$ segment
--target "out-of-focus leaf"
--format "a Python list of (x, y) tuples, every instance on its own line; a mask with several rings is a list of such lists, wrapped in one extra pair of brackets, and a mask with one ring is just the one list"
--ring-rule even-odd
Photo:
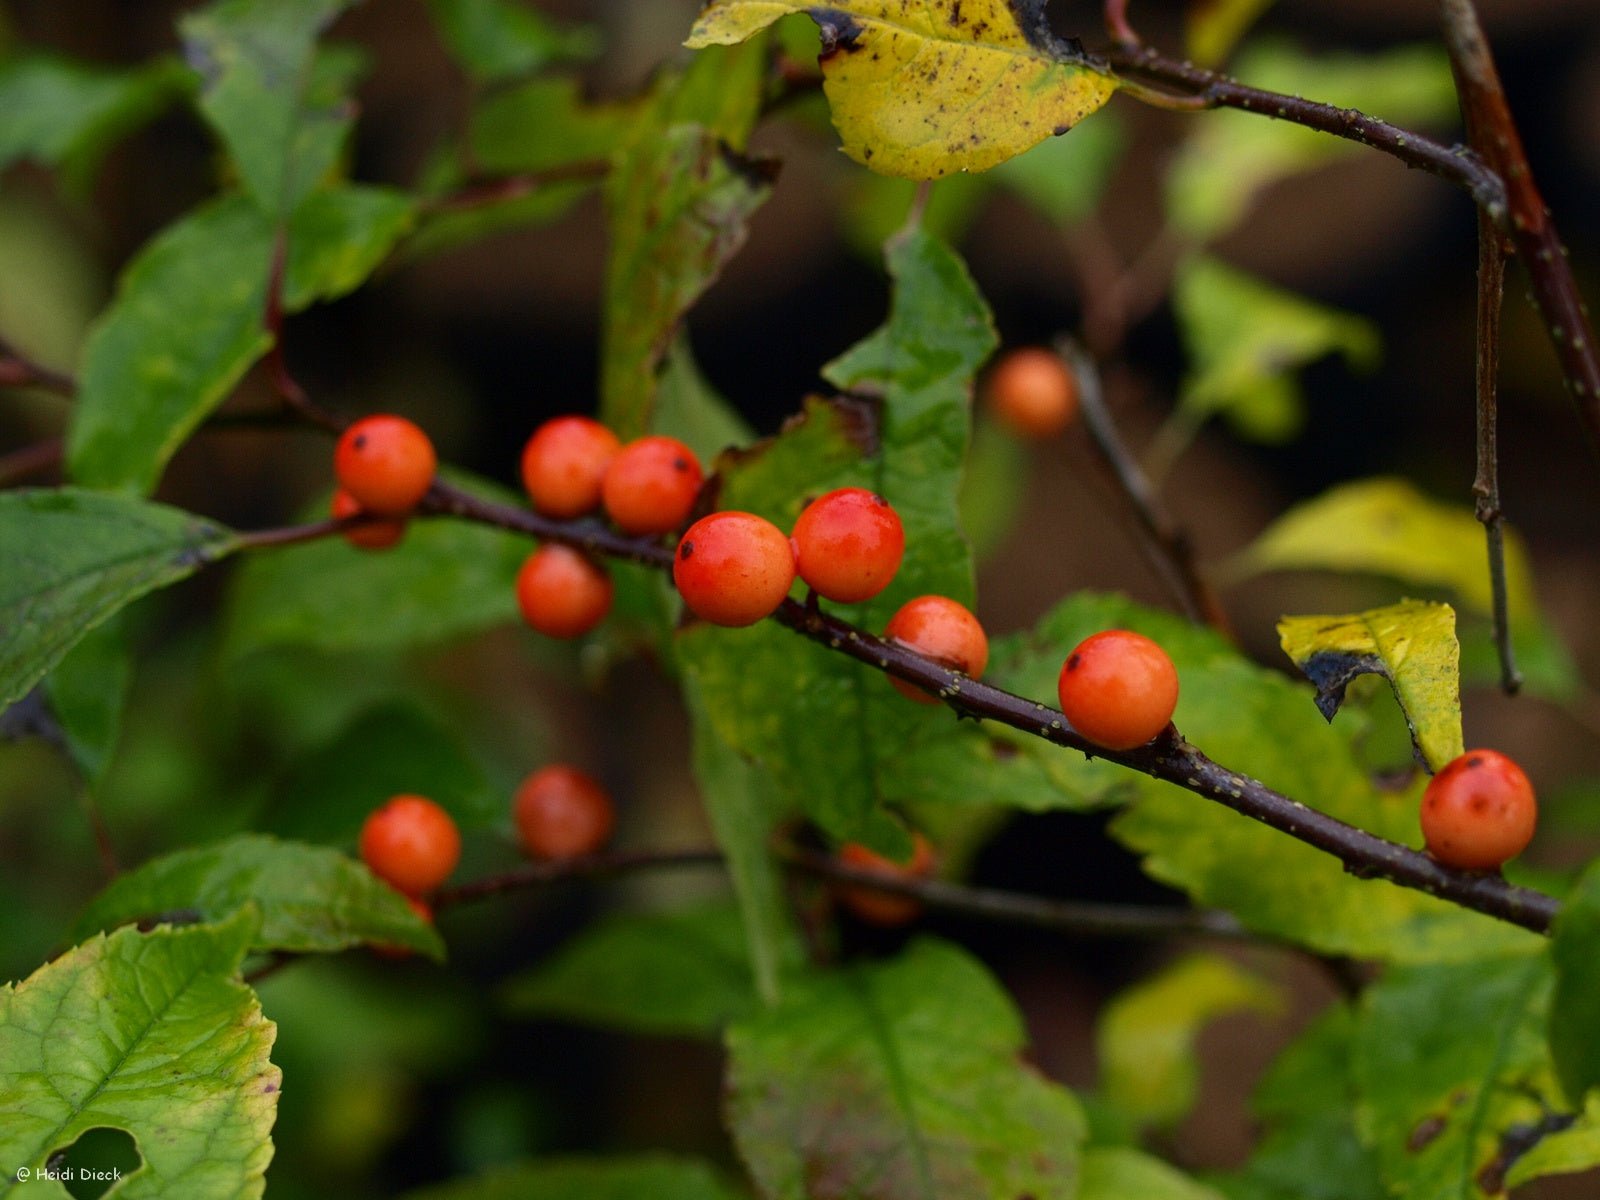
[(960, 171), (982, 171), (1019, 154), (1053, 134), (1062, 134), (1107, 103), (1117, 81), (1095, 60), (1053, 36), (1038, 0), (969, 0), (945, 8), (896, 0), (844, 0), (829, 8), (793, 0), (713, 0), (701, 12), (686, 43), (693, 48), (741, 42), (788, 13), (806, 12), (821, 29), (824, 86), (846, 154), (877, 172), (915, 179), (934, 179)]
[(413, 225), (416, 215), (415, 203), (408, 195), (394, 189), (353, 185), (326, 189), (310, 196), (296, 209), (290, 224), (283, 301), (286, 311), (297, 312), (316, 302), (336, 299), (353, 291), (365, 281)]
[(504, 1167), (492, 1172), (406, 1193), (405, 1200), (739, 1200), (742, 1194), (708, 1165), (691, 1159), (660, 1156), (610, 1156), (591, 1159), (566, 1158)]
[(73, 489), (4, 491), (0, 497), (0, 591), (0, 707), (19, 699), (52, 668), (86, 633), (141, 595), (184, 578), (237, 548), (237, 535), (221, 526), (173, 508)]
[(750, 445), (756, 438), (749, 425), (725, 398), (718, 394), (701, 372), (686, 338), (680, 334), (669, 352), (660, 378), (652, 431), (677, 438), (689, 446), (705, 462), (713, 461), (723, 450)]
[(1205, 1025), (1219, 1018), (1249, 1011), (1273, 1016), (1283, 1008), (1283, 997), (1277, 987), (1216, 955), (1196, 955), (1179, 961), (1159, 974), (1119, 994), (1102, 1015), (1096, 1035), (1104, 1097), (1140, 1124), (1174, 1125), (1188, 1113), (1198, 1094), (1199, 1072), (1196, 1042)]
[(7, 1097), (7, 1119), (0, 1123), (0, 1156), (7, 1164), (0, 1195), (60, 1196), (66, 1189), (42, 1176), (50, 1157), (93, 1128), (121, 1129), (132, 1135), (144, 1165), (116, 1186), (118, 1197), (149, 1198), (180, 1195), (200, 1200), (262, 1196), (281, 1075), (268, 1058), (276, 1029), (263, 1015), (254, 994), (237, 979), (239, 965), (253, 937), (255, 915), (243, 912), (219, 925), (141, 933), (126, 929), (72, 949), (17, 985), (0, 988), (0, 1093)]
[[(759, 1009), (743, 919), (734, 907), (723, 904), (671, 912), (616, 915), (590, 928), (552, 958), (509, 980), (502, 995), (507, 1010), (525, 1017), (555, 1017), (628, 1032), (714, 1038), (732, 1021), (749, 1017)], [(780, 954), (798, 948), (791, 939), (780, 945)], [(786, 970), (798, 964), (790, 952)]]
[(1253, 24), (1272, 4), (1275, 0), (1190, 0), (1186, 8), (1186, 42), (1190, 59), (1200, 66), (1214, 67), (1222, 63)]
[(1117, 1147), (1092, 1147), (1084, 1153), (1081, 1182), (1076, 1200), (1218, 1200), (1225, 1200), (1220, 1193), (1162, 1161), (1133, 1149)]
[(1281, 647), (1317, 688), (1316, 704), (1330, 722), (1343, 702), (1346, 685), (1356, 676), (1371, 673), (1388, 679), (1406, 716), (1416, 750), (1433, 772), (1464, 753), (1455, 613), (1448, 605), (1406, 600), (1400, 604), (1350, 615), (1283, 617), (1277, 625)]
[(1573, 1105), (1582, 1105), (1593, 1088), (1600, 1087), (1600, 866), (1590, 866), (1568, 896), (1554, 928), (1551, 949), (1557, 979), (1550, 1013), (1549, 1042), (1565, 1093)]
[(0, 126), (0, 170), (23, 158), (61, 169), (73, 191), (86, 191), (103, 156), (113, 144), (157, 115), (188, 88), (191, 75), (176, 62), (166, 58), (133, 69), (108, 69), (39, 54), (0, 62), (0, 112), (7, 114)]
[(90, 787), (97, 787), (105, 775), (117, 743), (132, 666), (121, 620), (116, 617), (90, 629), (45, 679), (43, 688), (64, 735), (69, 754)]
[[(917, 197), (920, 185), (910, 180), (871, 173), (852, 172), (841, 179), (845, 190), (841, 213), (845, 237), (856, 252), (876, 263), (881, 258), (884, 243), (904, 226)], [(992, 192), (994, 176), (979, 174), (960, 174), (946, 178), (931, 187), (919, 221), (924, 230), (950, 245), (958, 244)]]
[[(1318, 168), (1356, 150), (1355, 145), (1285, 121), (1269, 120), (1254, 112), (1221, 111), (1196, 115), (1194, 129), (1167, 174), (1166, 213), (1170, 225), (1197, 242), (1212, 241), (1230, 230), (1249, 213), (1261, 191), (1281, 178)], [(1457, 118), (1457, 100), (1447, 58), (1441, 46), (1401, 47), (1378, 54), (1308, 57), (1282, 41), (1259, 41), (1240, 58), (1232, 74), (1253, 86), (1287, 94), (1311, 96), (1410, 128), (1448, 128)]]
[(274, 790), (275, 799), (260, 822), (262, 829), (289, 838), (352, 847), (366, 817), (394, 794), (423, 794), (445, 809), (464, 830), (482, 828), (505, 818), (505, 800), (495, 794), (459, 739), (413, 703), (397, 700), (373, 706), (360, 713), (331, 741), (298, 763)]
[(527, 76), (554, 64), (588, 61), (601, 50), (601, 35), (595, 27), (564, 25), (515, 0), (428, 0), (428, 7), (451, 52), (476, 81), (487, 84)]
[(1546, 1177), (1592, 1171), (1600, 1161), (1600, 1097), (1591, 1096), (1580, 1117), (1569, 1125), (1564, 1124), (1571, 1114), (1549, 1114), (1546, 1119), (1547, 1127), (1534, 1130), (1541, 1135), (1533, 1147), (1517, 1157), (1504, 1177), (1507, 1188), (1516, 1189), (1526, 1182)]
[(1020, 1062), (1024, 1028), (1009, 999), (976, 961), (948, 944), (920, 940), (895, 962), (855, 968), (794, 986), (782, 1005), (736, 1025), (729, 1032), (728, 1110), (735, 1140), (763, 1196), (778, 1200), (799, 1200), (819, 1193), (819, 1180), (834, 1194), (1014, 1200), (1018, 1196), (1074, 1196), (1080, 1179), (1084, 1117), (1072, 1093), (1045, 1081)]
[(961, 528), (966, 532), (974, 557), (981, 560), (1011, 532), (1021, 509), (1028, 478), (1028, 459), (1024, 444), (989, 421), (975, 423), (959, 497), (959, 516)]
[(400, 893), (373, 875), (363, 864), (329, 848), (281, 841), (264, 835), (250, 834), (164, 856), (119, 876), (92, 901), (73, 927), (73, 941), (130, 921), (198, 914), (200, 920), (221, 921), (249, 905), (259, 913), (260, 926), (251, 936), (251, 949), (299, 952), (332, 952), (365, 943), (403, 946), (442, 960), (445, 948), (436, 930), (417, 916)]
[(203, 80), (200, 108), (231, 154), (247, 192), (262, 212), (277, 220), (286, 216), (321, 182), (338, 157), (354, 115), (345, 93), (354, 71), (350, 57), (332, 57), (318, 65), (317, 38), (353, 0), (216, 0), (211, 5), (186, 15), (180, 22), (187, 57)]
[(581, 162), (605, 160), (620, 147), (642, 114), (640, 102), (595, 103), (584, 100), (576, 80), (564, 77), (533, 80), (495, 93), (474, 109), (468, 138), (473, 162), (480, 171), (492, 175), (543, 172)]
[(1353, 369), (1370, 370), (1376, 363), (1382, 343), (1370, 322), (1308, 301), (1298, 295), (1272, 287), (1207, 256), (1196, 255), (1180, 267), (1175, 278), (1173, 300), (1191, 365), (1179, 398), (1196, 423), (1212, 415), (1223, 415), (1240, 435), (1261, 442), (1285, 441), (1298, 432), (1303, 420), (1303, 399), (1291, 372), (1333, 353), (1342, 353)]
[(1018, 196), (1057, 225), (1070, 226), (1094, 211), (1128, 140), (1122, 120), (1110, 109), (1075, 130), (1070, 137), (1051, 138), (995, 168), (990, 178)]

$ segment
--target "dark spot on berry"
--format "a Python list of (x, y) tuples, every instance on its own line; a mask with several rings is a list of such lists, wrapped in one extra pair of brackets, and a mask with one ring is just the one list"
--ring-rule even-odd
[(881, 496), (876, 494), (872, 494), (871, 498), (874, 503), (880, 506), (887, 506), (887, 501)]
[(689, 464), (684, 458), (679, 457), (674, 459), (673, 465), (675, 470), (686, 472), (690, 469)]
[(1081, 655), (1074, 653), (1068, 657), (1066, 664), (1067, 671), (1074, 671), (1081, 665)]
[(1466, 766), (1469, 768), (1477, 768), (1482, 766), (1484, 761), (1482, 757), (1477, 755), (1473, 755), (1467, 759)]
[(687, 559), (691, 557), (693, 550), (693, 545), (692, 541), (686, 540), (680, 544), (679, 551), (679, 555), (680, 559)]
[(364, 449), (367, 442), (367, 436), (363, 433), (358, 433), (352, 440), (352, 444), (355, 449)]

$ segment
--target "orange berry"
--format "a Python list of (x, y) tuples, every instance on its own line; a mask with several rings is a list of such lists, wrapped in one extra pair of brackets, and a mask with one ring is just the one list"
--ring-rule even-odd
[[(883, 635), (942, 665), (975, 678), (980, 677), (988, 662), (988, 643), (983, 627), (970, 611), (954, 600), (939, 595), (927, 595), (908, 601), (891, 617)], [(905, 696), (920, 703), (938, 703), (937, 697), (904, 680), (890, 677), (891, 684)]]
[(881, 592), (893, 579), (903, 557), (905, 538), (899, 515), (883, 498), (861, 487), (836, 489), (812, 501), (800, 514), (793, 531), (796, 567), (801, 578), (822, 597), (844, 603), (862, 602)]
[(522, 782), (515, 793), (513, 814), (524, 850), (533, 859), (564, 860), (594, 854), (608, 842), (615, 824), (614, 808), (606, 790), (591, 776), (567, 764), (554, 764), (536, 771)]
[(679, 440), (663, 436), (647, 436), (628, 444), (613, 458), (603, 477), (602, 498), (607, 513), (620, 530), (633, 535), (663, 534), (678, 530), (689, 516), (703, 480), (701, 465), (693, 452)]
[(603, 424), (585, 416), (569, 415), (546, 420), (530, 437), (521, 456), (521, 475), (535, 510), (558, 519), (571, 519), (596, 509), (600, 505), (602, 482), (608, 466), (622, 447), (617, 436)]
[(1021, 436), (1038, 439), (1050, 437), (1062, 432), (1076, 416), (1079, 403), (1077, 383), (1071, 371), (1058, 355), (1042, 347), (1022, 347), (1005, 353), (994, 365), (985, 382), (983, 394), (990, 410), (999, 421)]
[(1535, 792), (1527, 776), (1513, 759), (1492, 749), (1469, 750), (1442, 768), (1428, 783), (1421, 802), (1420, 819), (1427, 850), (1440, 864), (1465, 870), (1495, 870), (1526, 848), (1533, 836), (1538, 818)]
[(352, 424), (340, 438), (335, 448), (334, 471), (339, 484), (364, 510), (380, 516), (404, 516), (416, 507), (433, 482), (438, 462), (431, 441), (419, 427), (403, 417), (385, 414), (367, 417)]
[(720, 626), (748, 626), (771, 614), (787, 595), (795, 575), (794, 556), (790, 541), (776, 526), (754, 514), (730, 510), (711, 514), (695, 522), (679, 541), (673, 564), (674, 581), (688, 608), (699, 617)]
[(558, 638), (573, 638), (588, 633), (604, 619), (612, 605), (614, 586), (607, 571), (580, 551), (558, 543), (548, 543), (535, 550), (523, 563), (516, 578), (517, 599), (525, 622), (539, 633)]
[(1066, 659), (1057, 682), (1061, 710), (1075, 731), (1094, 744), (1111, 750), (1126, 750), (1146, 744), (1169, 725), (1180, 692), (1177, 673), (1171, 659), (1158, 644), (1140, 634), (1122, 629), (1099, 632), (1080, 643)]
[(395, 796), (368, 816), (359, 835), (360, 857), (374, 873), (400, 891), (414, 897), (434, 890), (448, 878), (460, 859), (461, 841), (454, 819), (440, 806), (420, 795), (404, 794)]
[[(357, 525), (343, 531), (343, 537), (352, 545), (362, 549), (374, 550), (387, 548), (402, 540), (406, 530), (406, 521), (385, 519)], [(358, 501), (343, 489), (335, 489), (331, 502), (331, 515), (336, 519), (342, 519), (360, 514), (364, 511)]]
[[(861, 885), (841, 885), (836, 890), (837, 898), (860, 919), (875, 925), (890, 927), (906, 924), (920, 914), (923, 905), (916, 898), (875, 890)], [(858, 843), (845, 843), (837, 855), (842, 863), (893, 878), (920, 879), (931, 876), (938, 862), (932, 846), (920, 832), (914, 832), (912, 857), (906, 862), (897, 862), (879, 854)]]

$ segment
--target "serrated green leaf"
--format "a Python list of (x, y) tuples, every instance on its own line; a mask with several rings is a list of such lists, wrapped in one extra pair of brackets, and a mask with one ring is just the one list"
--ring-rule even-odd
[(1189, 58), (1198, 65), (1214, 68), (1226, 60), (1238, 42), (1256, 21), (1272, 4), (1275, 0), (1190, 0), (1186, 7), (1185, 37)]
[[(1166, 211), (1169, 224), (1195, 242), (1215, 241), (1245, 218), (1264, 189), (1280, 179), (1322, 166), (1356, 150), (1352, 144), (1285, 121), (1263, 120), (1257, 112), (1221, 111), (1195, 115), (1193, 131), (1173, 162), (1166, 180)], [(1376, 54), (1309, 57), (1283, 41), (1258, 41), (1239, 59), (1233, 74), (1246, 83), (1272, 91), (1308, 96), (1412, 128), (1448, 128), (1457, 118), (1457, 101), (1447, 58), (1441, 47), (1430, 45), (1403, 47)]]
[(62, 170), (73, 191), (85, 192), (105, 152), (117, 141), (150, 120), (188, 88), (190, 74), (170, 58), (132, 69), (109, 69), (44, 55), (15, 58), (0, 64), (0, 111), (7, 115), (0, 127), (0, 170), (26, 158)]
[[(238, 967), (254, 935), (255, 914), (243, 912), (219, 925), (141, 933), (125, 929), (73, 949), (17, 985), (0, 988), (0, 1093), (7, 1096), (7, 1118), (0, 1126), (0, 1196), (62, 1195), (61, 1185), (38, 1178), (50, 1155), (93, 1127), (124, 1129), (135, 1138), (144, 1165), (115, 1188), (118, 1197), (189, 1197), (200, 1200), (261, 1196), (281, 1076), (268, 1057), (275, 1032), (250, 990), (237, 980)], [(30, 1182), (17, 1181), (22, 1167), (35, 1174)]]
[(263, 830), (288, 838), (352, 847), (366, 817), (390, 797), (402, 793), (423, 794), (449, 812), (463, 830), (481, 828), (505, 819), (506, 798), (496, 795), (458, 737), (411, 701), (393, 700), (360, 711), (332, 740), (296, 763), (274, 790), (274, 798), (259, 823)]
[(45, 678), (43, 685), (51, 710), (61, 726), (69, 753), (90, 788), (98, 787), (108, 769), (119, 733), (132, 667), (121, 620), (115, 617), (89, 630)]
[(1303, 421), (1303, 399), (1291, 372), (1329, 355), (1340, 352), (1353, 369), (1369, 370), (1376, 365), (1381, 344), (1377, 329), (1365, 320), (1311, 302), (1295, 294), (1273, 287), (1207, 256), (1196, 255), (1179, 267), (1174, 280), (1173, 301), (1191, 365), (1180, 392), (1180, 403), (1195, 424), (1217, 414), (1226, 418), (1239, 435), (1260, 442), (1282, 442), (1296, 435)]
[(1024, 1195), (1063, 1200), (1077, 1195), (1084, 1124), (1081, 1108), (1071, 1093), (1038, 1077), (1018, 1059), (1025, 1034), (1010, 1000), (976, 961), (952, 946), (924, 939), (893, 962), (857, 968), (795, 986), (781, 1006), (734, 1026), (729, 1033), (728, 1109), (735, 1141), (763, 1196), (776, 1200), (804, 1200), (824, 1176), (838, 1195), (880, 1195), (934, 1200), (954, 1196), (1008, 1200)]
[(247, 191), (260, 210), (275, 220), (285, 218), (323, 179), (339, 155), (353, 117), (344, 93), (353, 73), (350, 59), (330, 60), (319, 69), (316, 39), (354, 0), (275, 0), (267, 5), (253, 0), (216, 0), (210, 6), (185, 16), (179, 23), (187, 56), (203, 80), (200, 108), (228, 149)]
[(822, 30), (824, 88), (847, 155), (878, 172), (913, 179), (934, 179), (960, 171), (983, 171), (1024, 151), (1053, 134), (1062, 134), (1106, 103), (1117, 83), (1101, 63), (1052, 35), (1039, 0), (969, 0), (947, 7), (900, 0), (844, 0), (830, 7), (789, 0), (712, 0), (701, 12), (685, 44), (696, 48), (742, 42), (788, 13), (805, 12)]
[[(713, 1038), (732, 1021), (749, 1017), (759, 1009), (744, 922), (735, 906), (721, 904), (666, 912), (617, 914), (585, 931), (550, 959), (509, 980), (501, 996), (510, 1013), (524, 1017), (555, 1017), (626, 1032)], [(799, 960), (790, 952), (782, 968), (792, 969)], [(786, 939), (779, 952), (793, 951), (795, 943)]]
[(737, 1200), (742, 1195), (709, 1166), (692, 1159), (653, 1155), (586, 1159), (568, 1158), (503, 1167), (489, 1173), (407, 1193), (404, 1200)]
[(1568, 895), (1554, 929), (1550, 948), (1557, 980), (1550, 1014), (1549, 1041), (1565, 1093), (1574, 1105), (1581, 1105), (1592, 1089), (1600, 1085), (1600, 953), (1600, 866), (1589, 867)]
[[(629, 142), (617, 157), (606, 191), (611, 244), (606, 273), (600, 388), (602, 419), (624, 438), (639, 436), (649, 427), (659, 370), (684, 316), (746, 240), (748, 219), (770, 194), (775, 172), (772, 163), (748, 158), (741, 153), (760, 93), (765, 49), (758, 43), (697, 62), (686, 76), (669, 78), (661, 87), (649, 118), (637, 122)], [(715, 108), (698, 99), (712, 67), (720, 68)], [(744, 96), (750, 99), (748, 110), (735, 107)]]
[(1406, 600), (1400, 604), (1350, 615), (1283, 617), (1276, 626), (1285, 653), (1316, 686), (1318, 709), (1330, 722), (1343, 702), (1346, 685), (1359, 674), (1376, 674), (1388, 679), (1406, 716), (1416, 750), (1433, 773), (1464, 752), (1460, 698), (1459, 647), (1455, 634), (1455, 614), (1448, 605)]
[(1133, 1149), (1116, 1147), (1092, 1147), (1084, 1153), (1081, 1183), (1076, 1200), (1216, 1200), (1223, 1200), (1222, 1194), (1160, 1160)]
[(1553, 978), (1549, 960), (1541, 955), (1485, 956), (1458, 964), (1394, 967), (1364, 995), (1359, 1011), (1352, 1063), (1359, 1096), (1358, 1121), (1363, 1138), (1374, 1148), (1385, 1181), (1393, 1193), (1417, 1200), (1471, 1200), (1502, 1195), (1508, 1168), (1546, 1132), (1546, 1118), (1561, 1111), (1561, 1092), (1544, 1034)]
[(1194, 955), (1178, 961), (1158, 974), (1119, 994), (1101, 1015), (1096, 1037), (1101, 1073), (1101, 1088), (1105, 1098), (1139, 1124), (1174, 1125), (1190, 1111), (1198, 1093), (1200, 1068), (1195, 1044), (1203, 1028), (1217, 1018), (1248, 1012), (1274, 1016), (1284, 1008), (1282, 991), (1224, 958), (1213, 955)]
[(283, 301), (286, 311), (297, 312), (316, 302), (340, 298), (362, 285), (416, 221), (416, 206), (412, 198), (400, 191), (382, 187), (346, 185), (315, 192), (299, 205), (290, 221)]
[(589, 61), (601, 50), (601, 35), (595, 27), (560, 24), (536, 10), (510, 0), (428, 0), (428, 7), (452, 54), (478, 83), (489, 84), (527, 76), (554, 64)]
[[(401, 543), (380, 553), (361, 551), (334, 537), (280, 549), (248, 560), (235, 577), (226, 624), (225, 654), (233, 659), (270, 646), (295, 645), (330, 651), (397, 650), (442, 642), (516, 620), (515, 576), (534, 545), (525, 537), (482, 525), (445, 519), (412, 520)], [(473, 490), (516, 504), (508, 493), (471, 483)]]
[(250, 943), (252, 949), (298, 952), (332, 952), (367, 943), (408, 947), (442, 961), (445, 947), (436, 930), (413, 912), (404, 897), (358, 862), (330, 848), (293, 843), (258, 834), (245, 834), (206, 846), (177, 851), (119, 876), (93, 900), (73, 926), (73, 941), (127, 922), (196, 912), (202, 920), (221, 920), (249, 905), (258, 910), (261, 922)]
[(138, 597), (183, 578), (237, 549), (237, 535), (221, 526), (170, 507), (65, 488), (50, 490), (16, 490), (0, 493), (0, 559), (7, 567), (0, 575), (0, 628), (7, 632), (0, 644), (0, 708), (18, 699), (45, 675), (87, 632)]

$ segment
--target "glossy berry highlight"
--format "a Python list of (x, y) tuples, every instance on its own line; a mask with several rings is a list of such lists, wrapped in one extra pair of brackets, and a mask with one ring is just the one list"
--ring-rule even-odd
[(526, 443), (520, 461), (521, 478), (535, 510), (556, 519), (573, 519), (600, 507), (602, 484), (607, 469), (622, 447), (615, 433), (599, 422), (579, 414), (555, 417), (538, 427)]
[(1058, 678), (1058, 694), (1061, 710), (1077, 733), (1096, 745), (1110, 750), (1127, 750), (1146, 744), (1166, 728), (1171, 720), (1179, 694), (1178, 674), (1169, 656), (1156, 642), (1130, 630), (1108, 630), (1093, 635), (1079, 644), (1066, 659)]
[[(980, 677), (988, 662), (988, 641), (982, 625), (968, 609), (952, 599), (937, 595), (927, 595), (910, 600), (892, 616), (885, 627), (884, 636), (942, 665), (975, 678)], [(920, 703), (937, 703), (939, 698), (902, 679), (890, 677), (891, 684), (905, 696)]]
[[(405, 536), (406, 524), (405, 520), (389, 519), (380, 519), (357, 525), (343, 531), (343, 536), (348, 543), (360, 549), (373, 550), (385, 549), (397, 543)], [(337, 488), (333, 494), (330, 507), (331, 517), (341, 520), (361, 514), (365, 511), (357, 500), (347, 492)]]
[(411, 794), (396, 795), (368, 816), (359, 835), (360, 857), (375, 874), (406, 895), (418, 898), (440, 886), (449, 876), (460, 859), (461, 841), (455, 821), (443, 808), (425, 797)]
[(995, 364), (984, 383), (983, 395), (989, 410), (1001, 424), (1024, 438), (1041, 439), (1059, 434), (1071, 424), (1078, 412), (1079, 399), (1077, 382), (1070, 369), (1057, 354), (1040, 347), (1021, 347), (1006, 353)]
[(792, 529), (796, 567), (801, 578), (822, 597), (843, 603), (862, 602), (878, 594), (891, 582), (900, 565), (905, 547), (904, 531), (898, 514), (883, 498), (866, 489), (850, 487), (831, 491), (808, 504)]
[(614, 586), (606, 569), (578, 550), (561, 544), (549, 543), (534, 551), (524, 562), (516, 578), (517, 599), (524, 621), (533, 629), (548, 636), (562, 639), (579, 637), (593, 630), (608, 614), (613, 600)]
[(787, 596), (795, 575), (794, 553), (790, 541), (775, 525), (752, 513), (730, 510), (711, 514), (693, 523), (680, 540), (674, 556), (673, 579), (689, 610), (700, 618), (717, 625), (737, 627), (750, 625), (771, 614)]
[(641, 438), (625, 446), (609, 464), (602, 482), (602, 501), (608, 515), (621, 531), (634, 535), (656, 535), (680, 530), (693, 508), (704, 475), (695, 453), (678, 440), (660, 435)]
[(431, 441), (419, 427), (403, 417), (386, 414), (367, 417), (352, 424), (341, 436), (335, 448), (334, 469), (339, 486), (365, 510), (379, 516), (404, 516), (413, 510), (427, 492), (436, 474), (437, 458)]
[(513, 813), (523, 851), (534, 859), (560, 861), (594, 854), (608, 842), (615, 826), (614, 807), (607, 791), (593, 777), (567, 764), (553, 764), (531, 774), (519, 786), (514, 796)]
[(1421, 805), (1420, 820), (1427, 851), (1440, 864), (1466, 870), (1493, 871), (1522, 852), (1533, 838), (1537, 821), (1537, 803), (1531, 783), (1516, 761), (1492, 749), (1469, 750), (1442, 768), (1426, 786)]
[[(861, 885), (840, 885), (836, 890), (837, 899), (861, 920), (874, 925), (892, 927), (907, 924), (921, 914), (923, 904), (915, 898), (876, 890)], [(842, 864), (899, 879), (923, 879), (931, 876), (937, 865), (937, 857), (931, 844), (920, 832), (913, 832), (913, 852), (909, 860), (898, 862), (857, 843), (846, 843), (839, 849), (838, 858)]]

